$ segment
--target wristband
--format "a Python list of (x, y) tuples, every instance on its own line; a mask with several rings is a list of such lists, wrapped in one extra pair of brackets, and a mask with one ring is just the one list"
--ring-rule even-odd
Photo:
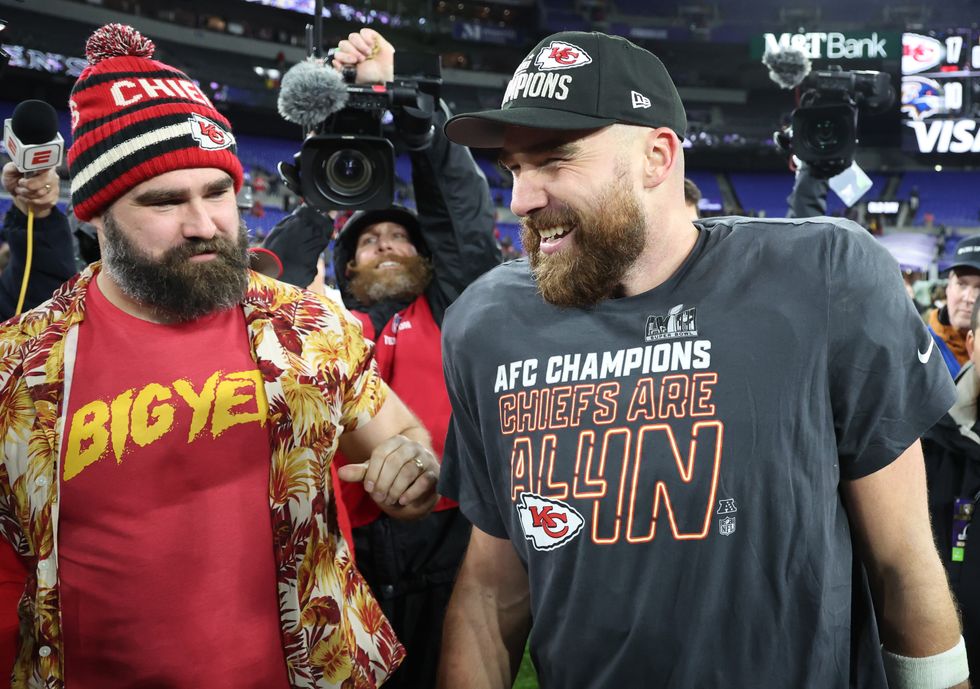
[(892, 653), (883, 648), (882, 653), (884, 667), (890, 689), (947, 689), (968, 679), (969, 672), (966, 649), (964, 640), (962, 635), (953, 648), (935, 655), (919, 658), (906, 657)]

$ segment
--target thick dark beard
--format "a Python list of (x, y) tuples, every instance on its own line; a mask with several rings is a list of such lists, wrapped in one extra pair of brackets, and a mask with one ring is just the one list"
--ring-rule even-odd
[[(540, 212), (521, 219), (521, 241), (529, 257), (531, 269), (542, 297), (551, 304), (562, 307), (589, 308), (616, 294), (626, 274), (645, 248), (645, 217), (635, 195), (629, 188), (625, 174), (621, 174), (591, 205), (598, 211), (576, 211), (566, 206), (560, 210)], [(538, 230), (555, 226), (574, 227), (574, 245), (552, 255), (543, 255), (540, 250), (541, 239)]]
[[(361, 305), (368, 306), (383, 300), (409, 300), (419, 296), (425, 290), (432, 278), (431, 262), (423, 256), (387, 256), (361, 266), (349, 265), (350, 276), (348, 287), (351, 293)], [(404, 270), (378, 270), (377, 266), (386, 261), (394, 261), (402, 264)]]
[[(102, 257), (103, 268), (127, 297), (160, 312), (170, 322), (186, 322), (228, 308), (241, 302), (245, 294), (248, 280), (248, 240), (245, 224), (241, 221), (237, 241), (218, 236), (208, 240), (191, 239), (169, 250), (159, 259), (153, 259), (143, 252), (114, 219), (109, 211), (104, 214)], [(203, 263), (189, 262), (191, 256), (211, 252), (217, 254), (214, 259)]]

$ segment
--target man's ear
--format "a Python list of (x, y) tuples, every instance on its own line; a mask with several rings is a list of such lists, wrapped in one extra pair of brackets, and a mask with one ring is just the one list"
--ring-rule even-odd
[(345, 267), (345, 276), (350, 278), (355, 271), (356, 267), (355, 260), (351, 258), (347, 263)]
[(644, 138), (643, 184), (645, 188), (652, 188), (658, 186), (667, 178), (680, 157), (682, 144), (674, 132), (667, 127), (648, 130)]
[(965, 339), (965, 343), (966, 351), (968, 356), (971, 360), (973, 359), (974, 351), (976, 344), (976, 335), (977, 331), (980, 331), (980, 326), (976, 331), (972, 330), (968, 331)]
[(100, 248), (104, 245), (105, 240), (104, 227), (104, 215), (105, 214), (93, 217), (87, 222), (96, 229), (96, 239)]

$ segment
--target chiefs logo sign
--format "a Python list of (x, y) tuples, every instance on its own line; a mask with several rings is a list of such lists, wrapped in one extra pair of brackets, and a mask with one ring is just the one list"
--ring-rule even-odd
[(535, 59), (535, 63), (539, 69), (543, 71), (565, 69), (583, 66), (592, 62), (592, 58), (582, 49), (572, 44), (559, 41), (552, 41), (549, 45), (541, 49)]
[(903, 37), (902, 74), (913, 74), (937, 67), (945, 55), (944, 46), (940, 41), (933, 37), (910, 33), (904, 33)]
[(220, 125), (201, 115), (193, 113), (188, 120), (191, 128), (191, 135), (202, 149), (210, 151), (222, 150), (231, 147), (235, 142), (234, 136)]
[(536, 550), (547, 551), (564, 545), (576, 537), (583, 527), (584, 519), (578, 511), (563, 502), (542, 497), (533, 493), (525, 492), (520, 495), (520, 504), (517, 505), (521, 526), (525, 536)]

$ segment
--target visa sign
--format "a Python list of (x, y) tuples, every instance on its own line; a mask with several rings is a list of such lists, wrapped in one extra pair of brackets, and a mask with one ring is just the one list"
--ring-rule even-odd
[(767, 33), (763, 35), (765, 51), (777, 51), (792, 47), (798, 49), (812, 59), (880, 59), (890, 57), (891, 46), (897, 42), (897, 35), (873, 33), (869, 34), (846, 34), (838, 32), (811, 32), (799, 34), (782, 33), (778, 35), (773, 33)]
[(904, 123), (914, 131), (917, 150), (922, 153), (980, 153), (980, 128), (975, 120), (961, 119), (963, 120), (934, 120), (929, 122), (915, 121)]

